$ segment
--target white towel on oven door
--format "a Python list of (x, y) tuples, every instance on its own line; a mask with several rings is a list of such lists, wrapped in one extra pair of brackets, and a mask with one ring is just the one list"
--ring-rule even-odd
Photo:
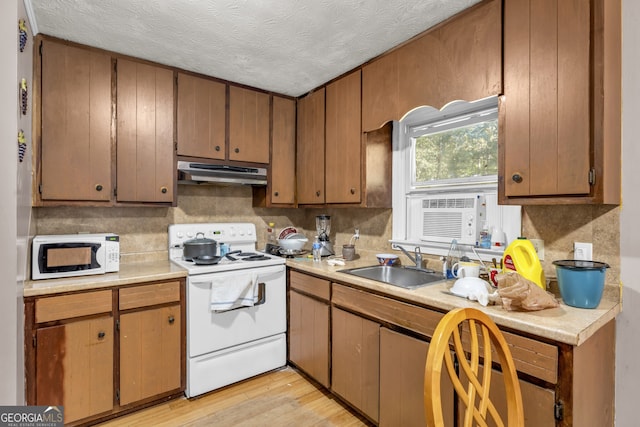
[(236, 276), (217, 279), (212, 279), (210, 309), (215, 312), (228, 310), (244, 306), (252, 306), (257, 302), (258, 296), (257, 273), (250, 273), (248, 274), (240, 274)]

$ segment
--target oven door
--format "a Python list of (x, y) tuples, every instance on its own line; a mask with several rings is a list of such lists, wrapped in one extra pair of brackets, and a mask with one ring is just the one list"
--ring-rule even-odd
[[(284, 265), (273, 266), (189, 276), (187, 290), (187, 354), (191, 358), (262, 338), (285, 332), (286, 328), (286, 278)], [(212, 311), (210, 307), (212, 283), (227, 279), (231, 282), (241, 280), (243, 275), (250, 275), (256, 273), (261, 298), (256, 305), (220, 312)]]

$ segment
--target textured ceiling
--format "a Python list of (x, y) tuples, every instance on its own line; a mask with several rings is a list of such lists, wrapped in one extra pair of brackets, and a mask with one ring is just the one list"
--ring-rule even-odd
[(382, 53), (480, 0), (25, 0), (28, 9), (32, 9), (32, 27), (41, 33), (200, 73), (282, 94), (299, 96)]

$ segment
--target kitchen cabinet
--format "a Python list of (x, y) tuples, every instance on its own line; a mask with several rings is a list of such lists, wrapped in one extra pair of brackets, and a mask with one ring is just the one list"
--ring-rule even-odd
[(228, 160), (268, 164), (270, 159), (270, 96), (265, 93), (249, 89), (234, 86), (230, 86), (229, 93), (229, 151)]
[(185, 387), (185, 367), (184, 279), (96, 290), (25, 298), (25, 356), (26, 400), (28, 405), (64, 405), (65, 425), (94, 423), (153, 402), (181, 396)]
[(330, 281), (297, 272), (291, 270), (289, 278), (289, 361), (323, 386), (329, 388), (330, 384), (329, 370), (330, 366), (330, 310), (329, 306), (330, 292)]
[(120, 326), (120, 405), (124, 406), (167, 393), (180, 392), (182, 383), (182, 365), (181, 361), (182, 343), (180, 281), (174, 281), (150, 285), (146, 285), (120, 289), (119, 294)]
[(358, 410), (375, 422), (378, 422), (379, 410), (379, 353), (380, 337), (379, 332), (380, 324), (336, 307), (332, 305), (332, 391), (348, 402)]
[(325, 183), (326, 193), (325, 202), (330, 204), (343, 203), (361, 203), (361, 147), (362, 143), (361, 122), (361, 72), (358, 70), (333, 82), (326, 86), (325, 147)]
[(500, 94), (502, 90), (501, 61), (502, 57), (501, 12), (501, 1), (493, 0), (470, 8), (394, 50), (362, 67), (362, 130), (368, 132), (379, 128), (388, 121), (399, 120), (410, 111), (421, 106), (430, 106), (441, 110), (450, 101), (461, 100), (472, 101)]
[[(41, 43), (40, 63), (36, 65), (36, 73), (40, 70), (40, 104), (36, 103), (34, 108), (39, 109), (33, 116), (42, 139), (36, 147), (36, 178), (34, 182), (34, 206), (53, 201), (68, 202), (88, 202), (103, 203), (110, 202), (112, 193), (111, 128), (112, 113), (111, 92), (112, 69), (110, 56), (105, 53), (44, 39)], [(35, 77), (36, 89), (39, 80)]]
[(216, 81), (178, 72), (177, 101), (177, 154), (181, 156), (198, 157), (198, 158), (224, 160), (226, 152), (225, 148), (226, 130), (226, 84)]
[(114, 316), (112, 308), (112, 292), (107, 290), (38, 299), (26, 311), (35, 327), (27, 333), (26, 347), (34, 352), (34, 358), (26, 361), (34, 368), (33, 384), (27, 398), (30, 405), (57, 405), (64, 406), (65, 424), (89, 417), (110, 413), (114, 404), (113, 392), (114, 376), (113, 364), (114, 350)]
[(272, 127), (270, 179), (267, 188), (269, 196), (268, 205), (294, 205), (296, 198), (296, 106), (295, 100), (277, 96), (273, 96), (272, 113)]
[(500, 102), (499, 197), (502, 204), (560, 204), (583, 203), (620, 204), (621, 86), (621, 1), (555, 0), (536, 1), (524, 0), (504, 1), (504, 95)]
[(161, 67), (124, 59), (118, 59), (117, 68), (117, 202), (167, 203), (171, 204), (176, 202), (175, 194), (176, 176), (174, 141), (174, 79), (172, 70)]
[(297, 141), (296, 168), (297, 190), (297, 200), (299, 204), (324, 204), (325, 198), (325, 88), (323, 87), (299, 99), (297, 113)]

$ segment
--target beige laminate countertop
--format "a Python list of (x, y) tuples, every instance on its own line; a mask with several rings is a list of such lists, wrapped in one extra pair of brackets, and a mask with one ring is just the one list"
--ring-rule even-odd
[(443, 282), (411, 290), (339, 272), (337, 270), (373, 265), (377, 263), (374, 255), (363, 255), (358, 259), (346, 262), (346, 266), (329, 266), (324, 258), (320, 264), (309, 259), (299, 258), (287, 259), (287, 267), (324, 277), (330, 280), (353, 285), (359, 288), (444, 311), (448, 311), (460, 307), (472, 307), (480, 309), (489, 315), (498, 325), (544, 338), (571, 345), (579, 345), (583, 343), (600, 328), (616, 317), (621, 311), (621, 305), (615, 289), (607, 289), (597, 309), (582, 309), (564, 305), (560, 299), (560, 307), (533, 312), (511, 312), (498, 305), (484, 307), (477, 302), (455, 296), (447, 292), (452, 283)]
[(139, 263), (121, 264), (119, 272), (96, 275), (44, 280), (26, 281), (24, 287), (24, 297), (38, 296), (86, 290), (148, 282), (183, 278), (187, 276), (187, 271), (167, 260)]

